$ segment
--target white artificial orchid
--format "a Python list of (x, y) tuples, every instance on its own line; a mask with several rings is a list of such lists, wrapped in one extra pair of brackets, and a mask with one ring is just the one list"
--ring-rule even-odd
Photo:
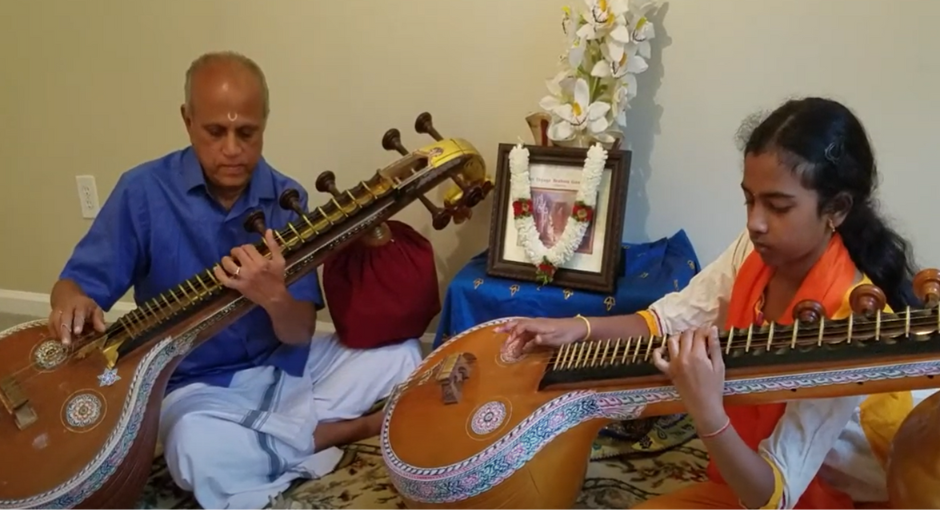
[(626, 109), (628, 105), (628, 94), (630, 90), (629, 85), (625, 87), (618, 87), (612, 96), (612, 101), (611, 105), (614, 116), (613, 124), (617, 127), (626, 127)]
[(549, 130), (549, 136), (554, 140), (569, 140), (586, 130), (590, 134), (595, 136), (603, 134), (610, 125), (607, 115), (611, 107), (610, 103), (603, 101), (591, 101), (589, 85), (583, 78), (578, 78), (575, 83), (573, 101), (556, 106), (552, 111), (555, 116)]
[(592, 69), (591, 75), (601, 78), (614, 77), (612, 78), (623, 79), (628, 73), (633, 74), (638, 74), (648, 70), (648, 64), (644, 58), (637, 54), (638, 45), (628, 45), (627, 50), (622, 52), (619, 58), (615, 58), (608, 51), (606, 46), (602, 46), (601, 49), (604, 59), (597, 61)]
[(624, 15), (628, 10), (628, 4), (623, 0), (585, 0), (588, 10), (581, 16), (584, 23), (578, 30), (578, 36), (589, 40), (593, 40), (602, 37), (617, 28), (626, 26), (626, 19)]
[(628, 73), (623, 78), (621, 85), (618, 89), (625, 89), (626, 93), (627, 100), (631, 99), (637, 95), (637, 90), (638, 86), (636, 76)]
[(631, 42), (631, 38), (629, 30), (624, 25), (619, 25), (610, 33), (605, 45), (603, 46), (610, 55), (613, 60), (620, 60), (624, 52), (625, 46)]
[(540, 107), (548, 112), (552, 112), (563, 104), (570, 101), (574, 95), (574, 85), (575, 79), (569, 75), (567, 71), (561, 71), (555, 77), (550, 80), (546, 81), (546, 87), (549, 91), (549, 95), (543, 97), (540, 102)]
[(604, 39), (603, 46), (618, 61), (625, 45), (632, 41), (625, 13), (629, 10), (625, 0), (585, 0), (589, 11), (581, 16), (585, 23), (577, 30), (576, 35), (582, 40), (591, 40)]
[(612, 77), (615, 78), (622, 78), (627, 72), (627, 66), (621, 64), (621, 62), (613, 62), (606, 60), (598, 60), (595, 64), (590, 73), (593, 77), (604, 78)]
[(583, 61), (585, 50), (588, 45), (587, 40), (579, 35), (577, 30), (578, 26), (576, 21), (572, 19), (572, 14), (569, 7), (563, 8), (564, 16), (562, 22), (562, 26), (563, 30), (568, 37), (568, 44), (569, 48), (567, 52), (568, 63), (572, 69), (578, 69)]
[(603, 143), (614, 141), (618, 136), (613, 136), (626, 125), (626, 111), (630, 100), (637, 95), (637, 75), (648, 70), (651, 54), (650, 41), (654, 36), (653, 24), (646, 16), (657, 0), (584, 0), (587, 9), (574, 15), (569, 7), (564, 9), (563, 29), (567, 37), (568, 47), (562, 58), (563, 70), (546, 83), (549, 93), (540, 102), (540, 107), (551, 114), (552, 119), (548, 134), (553, 141), (562, 142), (592, 138)]
[(631, 0), (631, 5), (630, 9), (626, 15), (627, 25), (629, 26), (631, 38), (631, 44), (635, 44), (640, 55), (648, 60), (651, 56), (651, 49), (649, 41), (655, 37), (655, 32), (653, 23), (649, 21), (646, 15), (654, 6), (654, 2), (647, 0)]
[(587, 40), (579, 37), (576, 37), (569, 50), (568, 57), (569, 65), (574, 69), (578, 69), (583, 62), (585, 51), (588, 45)]

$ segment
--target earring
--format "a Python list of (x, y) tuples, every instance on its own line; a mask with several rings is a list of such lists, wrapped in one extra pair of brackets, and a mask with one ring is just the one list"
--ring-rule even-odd
[(836, 230), (836, 228), (832, 219), (830, 218), (828, 221), (828, 227), (830, 230), (830, 231), (834, 233)]

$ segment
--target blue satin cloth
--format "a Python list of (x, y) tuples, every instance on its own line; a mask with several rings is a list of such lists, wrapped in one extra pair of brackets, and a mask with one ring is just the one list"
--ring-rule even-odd
[(618, 280), (616, 293), (611, 295), (501, 278), (486, 275), (487, 250), (469, 261), (454, 278), (447, 290), (434, 343), (435, 349), (449, 338), (481, 323), (508, 316), (548, 317), (559, 318), (577, 315), (594, 316), (631, 314), (644, 309), (667, 293), (682, 290), (701, 269), (694, 249), (684, 230), (679, 230), (674, 236), (647, 243), (623, 243), (625, 264)]

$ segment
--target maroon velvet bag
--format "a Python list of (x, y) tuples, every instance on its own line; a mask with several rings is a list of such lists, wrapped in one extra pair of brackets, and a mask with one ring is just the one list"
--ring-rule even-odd
[(379, 245), (367, 237), (361, 238), (328, 259), (323, 266), (323, 287), (330, 314), (341, 343), (352, 348), (372, 348), (401, 342), (411, 338), (419, 338), (425, 333), (432, 320), (441, 310), (437, 276), (433, 250), (429, 241), (408, 225), (391, 219), (388, 223), (390, 240)]

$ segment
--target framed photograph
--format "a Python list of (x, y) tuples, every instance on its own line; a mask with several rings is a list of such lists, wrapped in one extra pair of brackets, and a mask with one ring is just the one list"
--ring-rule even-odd
[[(621, 263), (623, 226), (631, 159), (631, 151), (610, 150), (600, 177), (592, 215), (580, 243), (568, 261), (553, 270), (549, 285), (606, 293), (614, 293)], [(535, 230), (542, 245), (549, 250), (563, 238), (569, 220), (577, 206), (576, 202), (589, 149), (552, 146), (525, 145), (529, 152), (528, 174), (531, 200), (526, 207), (530, 208)], [(511, 172), (510, 155), (515, 144), (499, 144), (487, 269), (488, 275), (542, 283), (538, 261), (531, 261), (522, 243), (522, 235), (517, 228), (511, 188)]]

